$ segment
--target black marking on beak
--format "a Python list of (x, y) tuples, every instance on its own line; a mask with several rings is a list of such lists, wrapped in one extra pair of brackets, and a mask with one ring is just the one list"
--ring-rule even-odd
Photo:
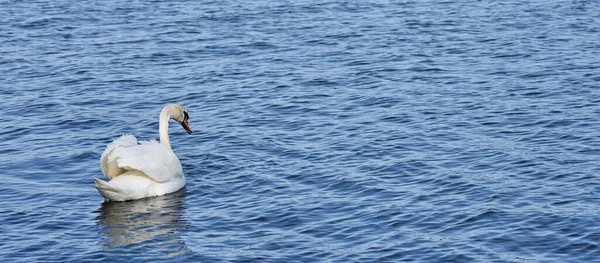
[(189, 133), (187, 134), (191, 134), (192, 132), (191, 128), (190, 128), (187, 120), (189, 119), (189, 114), (188, 116), (187, 112), (183, 111), (184, 115), (184, 118), (182, 122), (181, 123), (182, 127)]

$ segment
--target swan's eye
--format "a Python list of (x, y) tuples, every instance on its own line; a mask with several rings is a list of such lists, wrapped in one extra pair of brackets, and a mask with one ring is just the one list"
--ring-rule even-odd
[(189, 116), (187, 112), (185, 111), (183, 111), (184, 115), (184, 119), (189, 119)]

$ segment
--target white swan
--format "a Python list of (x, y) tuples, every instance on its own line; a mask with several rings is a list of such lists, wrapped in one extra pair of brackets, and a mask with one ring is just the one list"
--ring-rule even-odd
[(139, 145), (137, 140), (132, 134), (124, 135), (108, 145), (100, 159), (101, 172), (111, 181), (106, 182), (98, 178), (94, 178), (96, 188), (106, 200), (117, 201), (123, 201), (163, 195), (177, 191), (185, 185), (185, 179), (180, 161), (171, 149), (168, 133), (168, 121), (173, 119), (180, 123), (188, 133), (192, 133), (187, 121), (189, 117), (184, 107), (178, 104), (169, 104), (161, 110), (159, 124), (159, 133), (160, 143), (154, 141), (141, 141)]

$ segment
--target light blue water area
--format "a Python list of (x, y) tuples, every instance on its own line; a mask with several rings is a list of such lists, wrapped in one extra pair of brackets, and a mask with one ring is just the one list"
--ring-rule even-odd
[[(40, 1), (0, 1), (0, 262), (404, 262), (600, 262), (600, 164), (600, 3), (596, 1), (277, 1)], [(176, 194), (124, 203), (104, 203), (91, 178), (102, 176), (98, 162), (105, 145), (127, 132), (142, 140), (157, 139), (159, 110), (168, 103), (181, 103), (189, 110), (192, 136), (172, 122), (171, 143), (183, 165), (188, 187)]]

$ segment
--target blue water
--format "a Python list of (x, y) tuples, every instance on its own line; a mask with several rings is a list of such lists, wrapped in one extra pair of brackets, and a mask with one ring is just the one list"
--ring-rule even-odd
[[(0, 1), (0, 262), (550, 262), (600, 262), (600, 20), (599, 1), (351, 1), (347, 2), (299, 1), (11, 1)], [(189, 110), (192, 136), (172, 122), (171, 142), (183, 165), (188, 187), (176, 194), (124, 203), (104, 203), (91, 178), (102, 176), (98, 161), (105, 146), (123, 133), (132, 133), (140, 139), (157, 139), (159, 110), (168, 103), (181, 103)]]

